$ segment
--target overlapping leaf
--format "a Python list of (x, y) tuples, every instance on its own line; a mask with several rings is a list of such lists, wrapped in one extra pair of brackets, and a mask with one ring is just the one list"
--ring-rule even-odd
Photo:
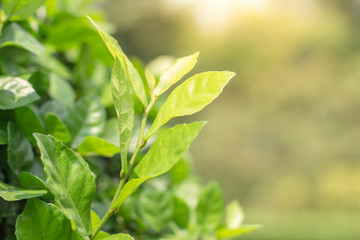
[(120, 148), (107, 141), (104, 139), (98, 137), (92, 136), (87, 136), (81, 143), (78, 149), (78, 152), (83, 156), (87, 156), (98, 155), (107, 157), (111, 157), (120, 152)]
[(72, 139), (67, 127), (65, 125), (56, 114), (52, 113), (48, 113), (45, 118), (46, 128), (46, 132), (54, 137), (64, 143), (67, 143), (71, 141), (71, 139)]
[(17, 108), (14, 110), (15, 116), (15, 120), (21, 131), (25, 134), (27, 138), (31, 140), (33, 144), (35, 140), (33, 138), (32, 133), (36, 132), (40, 133), (44, 133), (44, 126), (42, 122), (37, 114), (37, 110), (35, 107), (25, 106), (23, 107)]
[(39, 190), (22, 188), (9, 185), (0, 181), (0, 197), (7, 201), (15, 201), (32, 198), (39, 197), (46, 194), (48, 192), (45, 190)]

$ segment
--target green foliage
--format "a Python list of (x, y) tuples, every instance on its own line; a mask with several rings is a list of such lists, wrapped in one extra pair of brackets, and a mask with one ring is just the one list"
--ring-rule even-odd
[[(195, 66), (199, 53), (178, 59), (163, 72), (158, 81), (151, 72), (138, 62), (133, 64), (112, 37), (90, 19), (97, 33), (76, 9), (80, 6), (71, 1), (49, 0), (44, 7), (44, 1), (4, 0), (2, 4), (0, 23), (0, 152), (1, 159), (0, 172), (0, 216), (6, 219), (0, 235), (7, 239), (16, 238), (20, 240), (44, 239), (99, 240), (164, 239), (226, 238), (241, 235), (245, 230), (241, 225), (239, 207), (230, 205), (231, 211), (223, 224), (224, 205), (219, 187), (213, 183), (203, 189), (199, 183), (194, 181), (185, 154), (205, 123), (199, 122), (180, 124), (161, 131), (160, 127), (173, 117), (189, 115), (198, 112), (216, 98), (234, 74), (230, 72), (207, 72), (193, 76), (175, 88), (157, 113), (156, 104), (160, 106), (159, 96), (175, 84)], [(108, 102), (108, 95), (112, 95), (114, 109)], [(114, 59), (114, 63), (110, 60), (105, 45)], [(9, 207), (1, 207), (4, 201)], [(102, 18), (95, 14), (94, 19)]]

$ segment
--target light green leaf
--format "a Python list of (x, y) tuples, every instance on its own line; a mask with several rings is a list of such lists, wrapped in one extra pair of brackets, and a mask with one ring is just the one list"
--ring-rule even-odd
[(160, 95), (177, 82), (186, 74), (193, 69), (196, 64), (199, 53), (200, 52), (197, 52), (192, 55), (180, 58), (175, 60), (173, 64), (168, 67), (162, 74), (156, 87), (154, 90), (154, 95), (159, 96)]
[(153, 91), (155, 87), (156, 83), (156, 80), (154, 76), (150, 71), (151, 70), (147, 69), (146, 68), (145, 73), (146, 78), (150, 91)]
[(46, 133), (51, 135), (60, 141), (64, 143), (69, 143), (71, 140), (71, 136), (69, 132), (67, 127), (65, 125), (56, 114), (52, 113), (48, 113), (45, 118), (46, 126)]
[(116, 235), (112, 235), (104, 239), (105, 240), (133, 240), (135, 239), (130, 236), (131, 235), (125, 234), (114, 234)]
[(52, 204), (45, 203), (40, 200), (36, 199), (28, 200), (26, 207), (23, 213), (18, 216), (16, 223), (16, 235), (18, 240), (35, 240), (33, 239), (42, 240), (69, 240), (71, 236), (71, 225), (69, 220), (65, 216), (57, 207)]
[(45, 190), (39, 190), (29, 189), (11, 186), (0, 181), (0, 197), (7, 201), (15, 201), (32, 198), (39, 197), (46, 194), (48, 192)]
[(239, 203), (237, 203), (239, 202), (234, 200), (226, 206), (226, 219), (225, 217), (226, 227), (229, 229), (235, 229), (241, 226), (242, 223), (244, 219), (244, 214), (242, 209)]
[(45, 3), (46, 0), (3, 0), (3, 10), (6, 18), (13, 20), (21, 20), (25, 19), (35, 13), (36, 10)]
[(78, 149), (77, 149), (79, 153), (83, 156), (87, 156), (98, 155), (107, 157), (111, 157), (120, 152), (120, 148), (105, 140), (101, 138), (93, 136), (87, 136), (81, 143)]
[(145, 108), (148, 104), (146, 94), (143, 82), (139, 74), (131, 62), (128, 58), (124, 53), (116, 40), (107, 33), (99, 26), (89, 17), (88, 17), (91, 22), (98, 32), (103, 41), (114, 59), (118, 58), (124, 70), (126, 75), (132, 86), (135, 93)]
[(116, 118), (112, 118), (108, 120), (105, 126), (105, 128), (103, 134), (101, 135), (101, 139), (102, 138), (116, 146), (119, 146), (119, 142), (118, 127), (118, 121)]
[(20, 172), (18, 176), (18, 179), (20, 187), (37, 190), (46, 190), (47, 192), (47, 194), (42, 196), (42, 197), (47, 198), (51, 198), (52, 196), (52, 195), (48, 187), (45, 182), (36, 176), (28, 172)]
[(202, 227), (202, 232), (206, 233), (209, 232), (215, 231), (220, 224), (223, 216), (223, 209), (224, 205), (221, 190), (218, 184), (214, 182), (211, 182), (204, 188), (200, 196), (200, 200), (196, 210), (197, 216), (197, 220), (198, 224)]
[(224, 228), (217, 230), (217, 237), (219, 240), (226, 239), (233, 239), (241, 236), (254, 231), (258, 230), (261, 227), (258, 225), (244, 225), (235, 229), (228, 229)]
[(172, 118), (180, 116), (190, 115), (199, 111), (214, 100), (222, 91), (222, 90), (229, 81), (235, 74), (231, 72), (204, 72), (196, 75), (188, 79), (180, 85), (171, 93), (166, 101), (159, 111), (150, 129), (145, 135), (145, 139), (147, 139), (152, 135), (164, 124)]
[(17, 129), (14, 123), (9, 122), (8, 125), (8, 163), (12, 171), (17, 174), (22, 170), (29, 170), (33, 163), (34, 153), (33, 155), (32, 147), (30, 142), (21, 131)]
[(11, 23), (4, 29), (0, 39), (0, 49), (1, 47), (10, 46), (14, 46), (22, 48), (27, 50), (37, 55), (41, 55), (45, 50), (44, 46), (33, 36), (30, 34), (19, 25), (15, 23)]
[(27, 138), (31, 140), (32, 143), (36, 143), (32, 135), (32, 133), (36, 132), (40, 133), (44, 133), (44, 126), (37, 114), (37, 110), (35, 107), (25, 106), (23, 107), (17, 108), (14, 110), (15, 116), (15, 121), (20, 130), (25, 134)]
[(161, 232), (165, 228), (166, 228), (173, 217), (174, 206), (172, 196), (169, 192), (161, 190), (155, 189), (148, 189), (140, 192), (139, 203), (139, 208), (142, 219), (144, 219), (147, 225), (157, 232)]
[(96, 96), (89, 96), (83, 98), (76, 102), (76, 103), (70, 114), (71, 117), (67, 119), (66, 124), (72, 136), (73, 140), (72, 144), (75, 148), (81, 143), (86, 136), (98, 136), (103, 132), (105, 124), (106, 119), (106, 115), (105, 110)]
[(74, 91), (71, 85), (64, 79), (57, 75), (51, 73), (50, 77), (50, 81), (49, 96), (53, 99), (57, 100), (63, 104), (68, 107), (71, 107), (73, 104), (76, 96)]
[(0, 79), (0, 109), (12, 109), (18, 107), (24, 106), (34, 101), (39, 99), (38, 95), (29, 83), (29, 82), (23, 79), (16, 77), (4, 77)]
[(118, 126), (120, 138), (120, 146), (122, 167), (124, 172), (128, 174), (127, 163), (127, 158), (128, 148), (132, 137), (134, 124), (134, 108), (133, 99), (130, 86), (129, 84), (123, 68), (118, 59), (116, 57), (112, 73), (111, 82), (112, 94), (114, 106), (117, 114), (118, 120)]
[(45, 172), (47, 176), (47, 183), (60, 208), (68, 218), (75, 222), (77, 230), (82, 237), (86, 239), (91, 234), (90, 207), (95, 194), (95, 179), (88, 165), (81, 157), (77, 155), (69, 148), (51, 136), (35, 133), (34, 136), (38, 144), (41, 154), (41, 159), (43, 163)]
[(134, 171), (138, 177), (138, 178), (133, 179), (126, 183), (116, 202), (112, 207), (116, 208), (120, 206), (142, 183), (151, 178), (156, 177), (168, 171), (177, 163), (180, 158), (187, 150), (189, 146), (204, 125), (204, 122), (194, 122), (196, 123), (178, 125), (163, 132), (163, 133), (142, 159), (140, 163), (135, 167)]
[[(97, 227), (101, 220), (100, 219), (95, 212), (91, 210), (91, 218), (92, 228), (94, 231), (96, 227)], [(103, 231), (100, 231), (96, 236), (94, 239), (95, 240), (102, 240), (109, 236), (110, 236), (110, 234)]]

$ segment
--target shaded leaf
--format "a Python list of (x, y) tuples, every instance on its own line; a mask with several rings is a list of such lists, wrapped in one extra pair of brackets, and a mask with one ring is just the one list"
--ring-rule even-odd
[(7, 126), (7, 122), (1, 119), (0, 120), (0, 145), (3, 145), (8, 143), (8, 139)]
[(40, 200), (36, 199), (30, 199), (27, 203), (26, 207), (22, 214), (18, 216), (16, 223), (16, 235), (18, 240), (35, 240), (33, 239), (42, 240), (69, 240), (71, 236), (71, 225), (69, 220), (65, 216), (57, 207), (52, 204), (45, 203)]
[(36, 176), (28, 172), (23, 172), (20, 172), (18, 176), (19, 185), (24, 188), (38, 190), (46, 190), (47, 192), (47, 194), (42, 196), (42, 197), (47, 198), (51, 198), (52, 196), (52, 195), (48, 187), (45, 182)]
[(21, 20), (26, 18), (34, 14), (37, 9), (44, 4), (46, 0), (30, 0), (32, 1), (26, 0), (3, 0), (3, 10), (6, 18), (14, 20)]
[(64, 79), (55, 74), (51, 74), (50, 79), (50, 84), (49, 91), (48, 93), (51, 98), (57, 100), (66, 106), (71, 107), (73, 104), (76, 96), (74, 91), (71, 85)]
[(82, 237), (85, 238), (91, 234), (90, 207), (95, 194), (95, 179), (86, 162), (81, 157), (77, 155), (69, 148), (49, 135), (44, 135), (35, 133), (34, 136), (37, 141), (41, 154), (41, 159), (43, 163), (45, 172), (47, 176), (47, 183), (60, 208), (68, 218), (75, 222), (77, 230)]
[(35, 141), (32, 135), (32, 133), (36, 132), (40, 133), (44, 133), (44, 126), (37, 114), (35, 107), (25, 106), (23, 107), (17, 108), (14, 110), (15, 116), (15, 121), (20, 130), (25, 134), (27, 138), (31, 140), (31, 142), (35, 143)]
[(16, 77), (4, 77), (0, 79), (0, 109), (12, 109), (18, 107), (24, 106), (34, 101), (39, 99), (38, 95), (29, 83), (29, 82), (23, 79)]
[(101, 139), (102, 138), (116, 146), (119, 146), (118, 121), (116, 118), (112, 118), (108, 120), (105, 126), (105, 128), (103, 134), (101, 135)]
[(174, 205), (174, 221), (180, 226), (185, 228), (188, 224), (190, 219), (190, 210), (186, 203), (179, 198), (175, 196), (173, 197)]
[(229, 81), (235, 74), (231, 72), (204, 72), (196, 75), (188, 79), (176, 88), (169, 96), (164, 104), (160, 109), (156, 117), (154, 122), (149, 130), (145, 135), (145, 139), (147, 139), (154, 133), (164, 124), (172, 118), (180, 116), (190, 115), (199, 111), (214, 100), (222, 91), (222, 90)]
[(67, 143), (71, 141), (71, 139), (72, 139), (67, 127), (65, 125), (56, 114), (52, 113), (48, 113), (45, 118), (46, 126), (46, 133), (50, 134), (51, 135), (60, 141), (64, 143)]
[(87, 156), (98, 155), (107, 157), (111, 157), (120, 152), (120, 148), (107, 141), (101, 138), (93, 136), (87, 136), (81, 143), (78, 149), (77, 149), (79, 153), (83, 156)]
[(4, 200), (9, 201), (15, 201), (32, 198), (39, 197), (46, 194), (48, 192), (45, 190), (39, 190), (29, 189), (11, 186), (2, 182), (0, 182), (0, 195)]

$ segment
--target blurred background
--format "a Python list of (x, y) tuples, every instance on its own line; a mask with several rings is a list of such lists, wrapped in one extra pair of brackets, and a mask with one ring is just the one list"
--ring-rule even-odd
[(197, 51), (201, 52), (197, 66), (191, 73), (213, 70), (230, 70), (238, 74), (225, 89), (223, 94), (212, 104), (200, 113), (185, 120), (207, 120), (208, 124), (191, 148), (197, 173), (201, 175), (204, 182), (213, 179), (219, 181), (228, 201), (235, 198), (241, 202), (245, 210), (247, 223), (257, 223), (263, 226), (262, 230), (241, 239), (257, 240), (268, 239), (328, 239), (345, 240), (360, 239), (360, 0), (135, 0), (108, 0), (101, 3), (114, 27), (114, 34), (127, 54), (137, 56), (146, 63), (159, 55), (186, 56)]

